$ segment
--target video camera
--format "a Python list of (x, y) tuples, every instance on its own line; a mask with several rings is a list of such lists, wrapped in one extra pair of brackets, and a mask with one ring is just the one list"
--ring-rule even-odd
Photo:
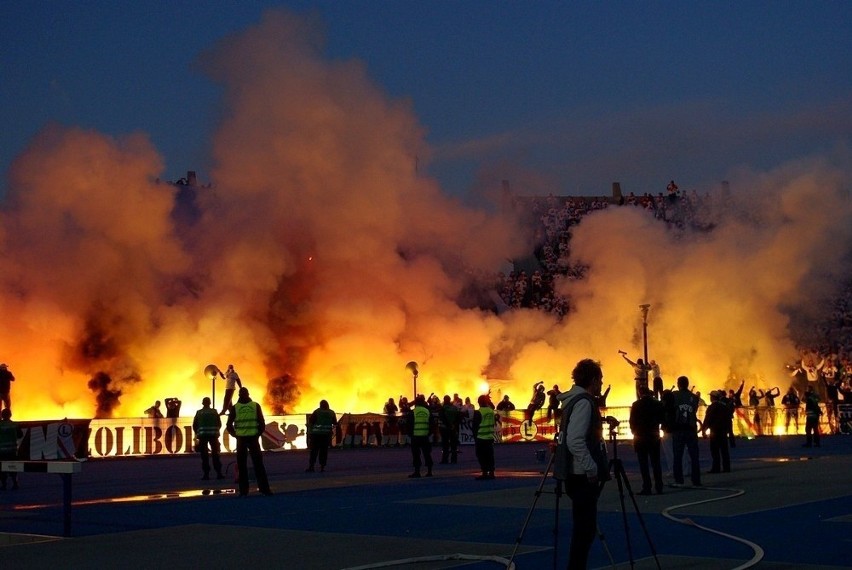
[(617, 436), (618, 428), (621, 422), (616, 418), (612, 416), (606, 416), (601, 419), (609, 426), (609, 436), (614, 439)]
[(620, 424), (622, 422), (613, 416), (606, 416), (602, 419), (611, 427), (609, 428), (617, 428)]

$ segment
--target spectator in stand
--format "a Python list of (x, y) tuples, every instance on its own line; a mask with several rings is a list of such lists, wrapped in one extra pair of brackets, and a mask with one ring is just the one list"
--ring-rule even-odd
[(648, 376), (651, 369), (649, 365), (644, 362), (642, 358), (637, 359), (635, 362), (628, 358), (626, 352), (620, 349), (619, 353), (622, 357), (634, 370), (634, 374), (636, 394), (637, 400), (640, 396), (642, 388), (649, 389), (649, 380)]
[(9, 369), (7, 364), (3, 363), (0, 366), (0, 410), (5, 409), (11, 409), (11, 398), (10, 394), (11, 390), (11, 384), (15, 379), (15, 377)]
[[(401, 395), (399, 396), (399, 413), (400, 417), (404, 423), (407, 422), (411, 411), (411, 406), (407, 398)], [(406, 425), (404, 431), (400, 425), (400, 434), (401, 444), (406, 445), (410, 444), (410, 435), (409, 437), (410, 425)]]
[(763, 431), (760, 401), (765, 397), (764, 396), (764, 391), (757, 389), (752, 385), (749, 392), (749, 405), (753, 410), (753, 427), (757, 436), (763, 436)]
[(460, 411), (453, 403), (449, 395), (445, 395), (439, 415), (439, 422), (441, 438), (442, 452), (441, 464), (445, 464), (449, 463), (456, 464), (457, 460), (459, 441), (460, 417)]
[(515, 405), (510, 400), (509, 395), (504, 395), (502, 400), (496, 405), (496, 410), (505, 414), (512, 411), (516, 409)]
[(158, 399), (154, 404), (154, 405), (145, 410), (144, 414), (149, 418), (159, 419), (164, 417), (161, 411), (161, 403)]
[(839, 389), (839, 380), (836, 380), (833, 373), (831, 381), (824, 377), (820, 378), (825, 388), (827, 420), (830, 434), (839, 434), (838, 422), (840, 394)]
[(736, 441), (733, 427), (736, 410), (733, 400), (729, 399), (724, 389), (718, 389), (719, 399), (727, 408), (729, 412), (726, 418), (727, 420), (725, 427), (725, 435), (728, 440), (728, 444), (729, 448), (736, 447)]
[[(744, 406), (742, 399), (742, 394), (745, 382), (743, 379), (736, 391), (731, 389), (728, 393), (728, 399), (731, 403), (734, 411), (733, 415), (736, 419), (737, 427), (740, 434), (746, 433), (746, 423), (741, 410)], [(732, 427), (729, 438), (730, 447), (736, 447), (736, 439)]]
[(548, 399), (547, 416), (547, 420), (550, 421), (554, 418), (554, 414), (558, 414), (559, 409), (560, 405), (560, 401), (558, 398), (559, 394), (561, 393), (558, 385), (554, 385), (552, 389), (547, 392)]
[(728, 445), (728, 433), (733, 411), (722, 399), (724, 392), (714, 391), (710, 393), (711, 403), (706, 411), (703, 423), (703, 431), (710, 430), (710, 450), (712, 461), (712, 465), (709, 473), (731, 472), (730, 457)]
[(795, 377), (801, 374), (805, 376), (808, 384), (813, 390), (818, 396), (821, 389), (819, 385), (820, 372), (825, 364), (824, 356), (819, 363), (815, 363), (815, 359), (811, 356), (803, 354), (798, 366), (792, 367), (791, 376)]
[(777, 416), (776, 412), (775, 399), (781, 395), (780, 388), (776, 387), (772, 387), (763, 394), (766, 402), (764, 418), (765, 424), (763, 432), (768, 435), (774, 435)]
[(180, 410), (182, 403), (177, 397), (165, 398), (166, 411), (167, 409), (166, 416), (168, 418), (178, 418), (180, 414)]
[(667, 186), (667, 192), (669, 197), (672, 198), (678, 197), (677, 196), (679, 188), (674, 180), (670, 180)]
[(385, 433), (384, 442), (385, 446), (389, 446), (393, 445), (397, 447), (400, 445), (399, 436), (399, 430), (397, 413), (399, 409), (391, 396), (385, 404), (383, 410), (385, 417)]
[(539, 381), (534, 385), (531, 400), (526, 413), (526, 419), (529, 421), (533, 421), (534, 413), (542, 408), (544, 405), (546, 397), (545, 389), (543, 381)]
[(803, 447), (812, 447), (810, 446), (820, 447), (820, 442), (819, 419), (822, 414), (822, 411), (819, 406), (819, 397), (813, 387), (809, 384), (806, 389), (804, 398), (805, 404), (806, 422), (805, 429), (806, 441)]
[(240, 377), (234, 368), (234, 364), (228, 364), (227, 371), (223, 374), (220, 370), (220, 374), (225, 381), (225, 392), (224, 392), (222, 409), (220, 411), (220, 415), (224, 415), (228, 414), (232, 406), (232, 399), (236, 390), (243, 387)]
[(799, 408), (801, 401), (796, 390), (793, 386), (790, 386), (787, 393), (782, 397), (782, 405), (785, 409), (785, 433), (789, 433), (789, 427), (792, 419), (795, 426), (795, 433), (799, 433)]

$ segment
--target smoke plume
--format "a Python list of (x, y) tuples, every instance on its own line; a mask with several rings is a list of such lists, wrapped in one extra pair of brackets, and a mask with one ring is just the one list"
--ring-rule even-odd
[(812, 317), (814, 300), (826, 300), (849, 273), (849, 155), (804, 161), (769, 173), (739, 173), (730, 180), (733, 192), (707, 209), (707, 232), (671, 231), (640, 209), (615, 207), (588, 216), (574, 231), (571, 256), (589, 266), (586, 280), (560, 282), (560, 291), (572, 298), (572, 312), (562, 320), (535, 310), (496, 312), (477, 307), (475, 291), (509, 259), (528, 254), (530, 245), (513, 217), (471, 208), (446, 195), (427, 174), (431, 151), (409, 103), (385, 96), (360, 62), (330, 60), (324, 55), (321, 25), (315, 20), (272, 10), (253, 28), (227, 38), (203, 56), (201, 66), (223, 89), (223, 110), (210, 150), (215, 161), (210, 187), (195, 187), (189, 201), (193, 216), (181, 216), (188, 199), (174, 185), (161, 183), (162, 159), (143, 133), (114, 138), (78, 128), (52, 125), (38, 135), (12, 166), (9, 192), (0, 217), (0, 307), (5, 319), (0, 335), (3, 359), (16, 374), (12, 403), (19, 419), (60, 416), (137, 416), (155, 400), (178, 396), (190, 411), (214, 388), (218, 400), (225, 385), (202, 374), (206, 364), (234, 365), (253, 398), (264, 401), (269, 413), (310, 412), (323, 397), (338, 411), (379, 411), (386, 398), (413, 392), (409, 361), (419, 363), (418, 391), (475, 396), (490, 389), (524, 405), (534, 381), (569, 386), (571, 366), (585, 356), (602, 360), (612, 404), (631, 401), (632, 372), (616, 353), (621, 347), (637, 356), (643, 347), (639, 304), (650, 303), (648, 337), (652, 357), (660, 362), (667, 381), (686, 373), (703, 390), (722, 386), (732, 374), (780, 384), (783, 363), (795, 357), (794, 324)]

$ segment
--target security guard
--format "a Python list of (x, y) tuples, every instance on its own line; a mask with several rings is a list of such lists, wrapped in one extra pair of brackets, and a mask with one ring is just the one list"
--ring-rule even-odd
[(222, 469), (220, 457), (220, 445), (219, 438), (221, 427), (221, 420), (219, 414), (211, 406), (211, 400), (208, 396), (202, 399), (202, 408), (197, 411), (193, 423), (193, 430), (198, 442), (197, 450), (201, 453), (203, 480), (208, 480), (210, 471), (210, 457), (218, 479), (223, 479)]
[[(0, 414), (0, 460), (13, 460), (17, 459), (18, 438), (23, 437), (23, 432), (16, 422), (11, 420), (11, 410), (5, 407)], [(5, 490), (8, 476), (11, 476), (13, 490), (18, 489), (18, 478), (17, 473), (13, 472), (12, 473), (0, 472), (0, 489)]]
[[(413, 478), (421, 478), (421, 466), (424, 462), (427, 469), (426, 477), (431, 477), (433, 464), (431, 453), (431, 447), (430, 436), (433, 430), (434, 420), (423, 395), (418, 395), (415, 400), (413, 409), (409, 413), (408, 424), (410, 430), (414, 472), (408, 477)], [(424, 459), (421, 463), (421, 452)]]
[(269, 485), (259, 442), (259, 438), (265, 428), (265, 421), (260, 405), (250, 399), (248, 388), (242, 387), (239, 391), (239, 397), (236, 404), (231, 407), (226, 428), (229, 434), (237, 439), (237, 459), (239, 495), (243, 497), (247, 496), (249, 488), (247, 465), (247, 454), (251, 456), (259, 491), (264, 495), (273, 495)]
[(305, 472), (314, 472), (317, 459), (319, 459), (320, 471), (324, 471), (327, 461), (328, 449), (330, 445), (333, 429), (338, 424), (335, 412), (330, 409), (329, 403), (325, 400), (320, 400), (320, 406), (311, 415), (309, 419), (309, 442), (310, 452), (309, 465)]
[(495, 462), (494, 451), (495, 414), (494, 407), (488, 395), (481, 395), (478, 399), (479, 409), (474, 412), (473, 427), (475, 438), (475, 453), (480, 465), (482, 474), (475, 479), (479, 480), (494, 479)]

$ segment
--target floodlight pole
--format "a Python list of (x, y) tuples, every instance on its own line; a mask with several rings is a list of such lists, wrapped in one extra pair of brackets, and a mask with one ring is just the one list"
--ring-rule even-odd
[(413, 398), (416, 399), (417, 397), (417, 379), (419, 371), (418, 370), (418, 366), (415, 361), (411, 361), (407, 363), (406, 368), (412, 372), (413, 380), (413, 385), (414, 391)]
[(646, 367), (649, 367), (648, 360), (648, 350), (647, 327), (647, 318), (650, 304), (641, 304), (640, 308), (642, 312), (643, 322), (643, 334), (644, 356), (644, 362)]
[(204, 370), (204, 374), (208, 376), (211, 380), (212, 396), (212, 404), (215, 410), (215, 405), (216, 399), (215, 394), (216, 376), (222, 373), (215, 364), (209, 364)]

